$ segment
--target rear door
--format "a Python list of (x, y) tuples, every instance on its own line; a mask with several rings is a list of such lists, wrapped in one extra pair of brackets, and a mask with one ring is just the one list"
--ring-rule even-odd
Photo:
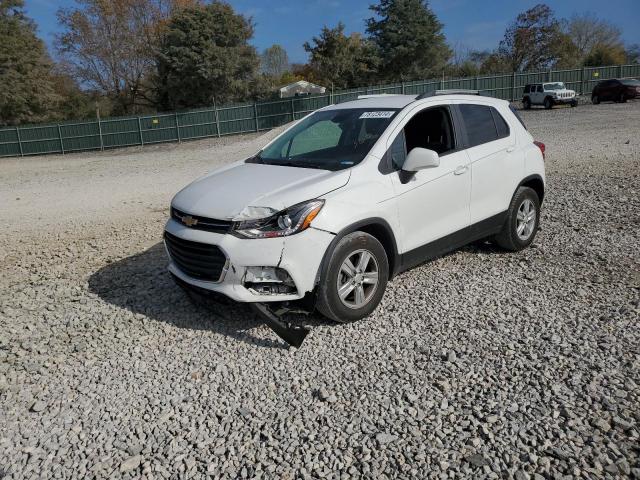
[(516, 186), (523, 177), (525, 167), (517, 154), (515, 133), (504, 118), (494, 106), (478, 103), (460, 103), (457, 109), (464, 125), (465, 140), (470, 161), (471, 173), (470, 224), (475, 225), (498, 216), (507, 210)]

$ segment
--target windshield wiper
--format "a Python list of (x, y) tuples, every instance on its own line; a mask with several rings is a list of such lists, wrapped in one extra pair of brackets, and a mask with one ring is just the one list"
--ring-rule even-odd
[(318, 165), (305, 163), (291, 162), (279, 162), (277, 163), (272, 163), (272, 165), (283, 166), (296, 167), (301, 168), (322, 169), (326, 169)]

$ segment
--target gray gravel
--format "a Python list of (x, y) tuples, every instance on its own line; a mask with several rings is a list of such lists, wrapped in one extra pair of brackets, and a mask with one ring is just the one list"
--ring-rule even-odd
[(314, 326), (302, 349), (288, 349), (242, 305), (194, 306), (168, 278), (160, 237), (170, 196), (190, 178), (256, 147), (263, 140), (250, 137), (153, 149), (0, 162), (0, 369), (0, 478), (447, 478), (640, 478), (640, 282), (639, 247), (640, 102), (522, 112), (532, 134), (547, 145), (548, 192), (539, 235), (532, 248), (517, 254), (504, 253), (488, 244), (468, 247), (400, 275), (390, 283), (380, 308), (368, 319), (351, 325), (334, 325), (316, 316), (293, 318)]

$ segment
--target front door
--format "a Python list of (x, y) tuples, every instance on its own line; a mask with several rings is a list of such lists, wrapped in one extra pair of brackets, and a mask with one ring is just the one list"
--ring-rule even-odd
[[(406, 253), (465, 228), (469, 225), (469, 200), (471, 188), (471, 177), (467, 152), (457, 150), (454, 126), (449, 107), (433, 107), (416, 112), (402, 128), (393, 141), (389, 152), (398, 171), (392, 174), (400, 224), (403, 234), (402, 253)], [(406, 155), (415, 147), (427, 148), (436, 151), (440, 157), (440, 166), (411, 173), (401, 171)]]

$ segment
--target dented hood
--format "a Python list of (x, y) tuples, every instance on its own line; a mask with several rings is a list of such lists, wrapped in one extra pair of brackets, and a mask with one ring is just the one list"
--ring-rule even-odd
[(231, 220), (238, 216), (245, 207), (268, 207), (279, 211), (300, 202), (318, 197), (343, 186), (349, 181), (350, 170), (332, 171), (239, 162), (214, 172), (192, 183), (179, 192), (171, 202), (174, 207), (189, 214), (211, 218)]

